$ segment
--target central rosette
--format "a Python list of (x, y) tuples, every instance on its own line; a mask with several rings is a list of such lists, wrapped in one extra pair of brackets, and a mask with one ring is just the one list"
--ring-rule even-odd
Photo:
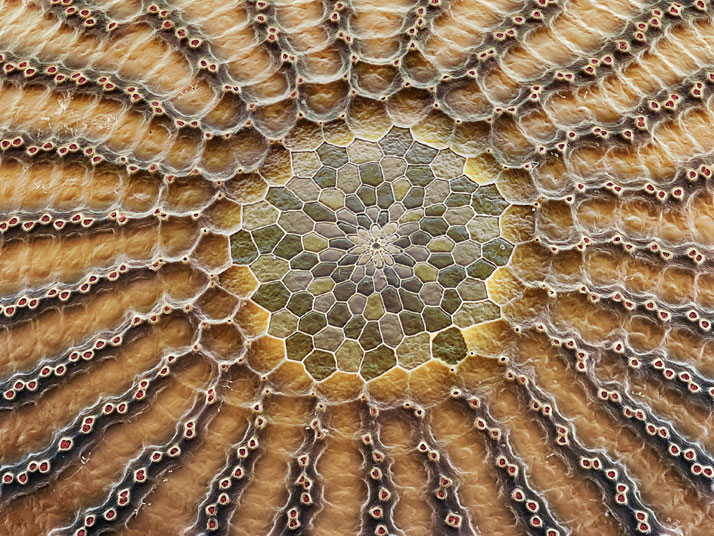
[(337, 370), (359, 373), (369, 381), (397, 365), (409, 370), (435, 357), (453, 365), (465, 357), (467, 349), (460, 329), (500, 316), (499, 308), (488, 297), (485, 281), (497, 266), (507, 263), (513, 246), (500, 237), (499, 216), (508, 206), (494, 184), (481, 185), (464, 174), (465, 159), (448, 150), (440, 151), (412, 140), (408, 130), (394, 129), (377, 144), (358, 140), (347, 148), (324, 144), (315, 151), (292, 152), (294, 177), (285, 184), (268, 186), (263, 201), (243, 207), (243, 229), (231, 238), (234, 262), (248, 265), (260, 284), (250, 299), (270, 312), (268, 334), (284, 340), (287, 359), (301, 360), (314, 378), (321, 381)]

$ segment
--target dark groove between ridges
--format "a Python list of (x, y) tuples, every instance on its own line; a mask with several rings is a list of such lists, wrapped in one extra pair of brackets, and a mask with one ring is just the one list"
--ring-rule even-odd
[(424, 464), (427, 474), (427, 488), (429, 495), (429, 502), (433, 510), (435, 529), (439, 534), (465, 536), (479, 533), (473, 525), (467, 509), (462, 505), (458, 495), (458, 472), (449, 461), (444, 450), (440, 446), (433, 435), (429, 423), (425, 420), (427, 415), (424, 409), (407, 402), (399, 411), (399, 416), (408, 422), (412, 430), (416, 452), (424, 456)]
[(391, 470), (393, 462), (380, 438), (380, 410), (376, 405), (364, 406), (360, 406), (361, 424), (359, 447), (363, 458), (362, 468), (365, 475), (363, 479), (367, 488), (367, 497), (362, 507), (361, 518), (361, 536), (383, 535), (403, 536), (404, 532), (397, 526), (394, 517), (394, 509), (399, 499)]
[[(75, 375), (93, 367), (92, 363), (96, 363), (109, 359), (113, 359), (121, 348), (128, 346), (146, 336), (150, 328), (144, 324), (133, 324), (132, 319), (128, 319), (120, 327), (112, 331), (104, 331), (96, 333), (85, 343), (74, 347), (62, 355), (43, 360), (30, 371), (21, 371), (0, 382), (0, 391), (3, 395), (0, 399), (0, 411), (11, 411), (27, 404), (36, 402), (52, 389), (59, 386)], [(194, 314), (190, 314), (185, 316), (193, 326), (198, 326)], [(161, 315), (160, 305), (147, 315), (148, 317)], [(14, 393), (12, 397), (5, 396), (10, 390)], [(181, 352), (182, 348), (176, 348), (176, 352)], [(120, 338), (116, 343), (112, 340), (116, 338)], [(96, 343), (102, 341), (101, 346)]]
[[(549, 326), (548, 331), (552, 345), (563, 347), (564, 351), (559, 354), (567, 357), (567, 362), (575, 366), (575, 370), (579, 372), (577, 380), (583, 390), (593, 400), (598, 401), (615, 420), (626, 425), (640, 436), (645, 442), (670, 459), (681, 475), (695, 487), (705, 493), (711, 493), (714, 476), (714, 458), (698, 443), (687, 439), (675, 428), (675, 424), (658, 415), (645, 403), (635, 401), (623, 388), (622, 384), (612, 381), (601, 381), (595, 373), (596, 360), (579, 346), (587, 348), (579, 334), (563, 334)], [(577, 357), (582, 353), (586, 357)], [(550, 333), (558, 334), (555, 338)], [(698, 465), (699, 471), (694, 471)], [(673, 454), (672, 448), (677, 449)]]
[[(130, 388), (120, 395), (105, 397), (76, 417), (72, 423), (55, 433), (48, 446), (39, 452), (34, 452), (18, 462), (0, 467), (0, 500), (6, 502), (23, 495), (31, 493), (55, 480), (69, 467), (74, 463), (80, 463), (83, 455), (102, 441), (107, 429), (116, 424), (129, 422), (133, 418), (147, 410), (169, 381), (171, 374), (188, 366), (193, 358), (193, 354), (174, 355), (170, 364), (165, 357), (149, 371), (141, 374)], [(42, 470), (38, 467), (44, 462), (48, 463), (47, 470)], [(29, 467), (33, 462), (39, 466), (33, 471)], [(7, 482), (8, 474), (14, 475), (13, 481)], [(24, 483), (20, 482), (21, 475), (25, 475)], [(92, 419), (91, 423), (86, 419)]]
[[(571, 534), (570, 530), (559, 521), (552, 512), (544, 496), (530, 486), (527, 475), (527, 468), (524, 463), (514, 452), (509, 441), (508, 429), (500, 425), (491, 415), (487, 407), (480, 398), (460, 389), (454, 389), (451, 394), (452, 398), (460, 401), (464, 410), (475, 419), (474, 424), (476, 430), (484, 433), (487, 439), (484, 443), (489, 461), (496, 469), (501, 490), (509, 508), (524, 531), (533, 536), (563, 536)], [(521, 500), (514, 499), (518, 492), (523, 496)]]
[(195, 450), (205, 440), (203, 432), (216, 415), (222, 403), (219, 393), (229, 385), (230, 379), (240, 367), (236, 365), (224, 373), (220, 373), (207, 392), (198, 394), (191, 408), (179, 420), (173, 437), (162, 445), (146, 447), (127, 465), (121, 479), (113, 485), (106, 499), (99, 505), (88, 508), (78, 513), (72, 525), (55, 530), (58, 536), (87, 536), (114, 531), (137, 513), (145, 504), (144, 498), (159, 484), (159, 478), (168, 471), (181, 466), (182, 458), (186, 453)]
[(286, 481), (288, 498), (286, 503), (276, 513), (273, 525), (269, 532), (269, 536), (309, 535), (312, 527), (312, 523), (315, 517), (324, 506), (323, 481), (317, 469), (318, 462), (326, 447), (324, 424), (324, 414), (326, 407), (324, 403), (318, 401), (313, 412), (311, 422), (304, 429), (304, 436), (302, 444), (294, 454), (290, 463)]
[(201, 536), (208, 535), (223, 536), (227, 535), (231, 527), (231, 519), (239, 507), (242, 496), (253, 479), (256, 465), (262, 454), (260, 443), (264, 428), (269, 424), (263, 412), (263, 405), (270, 391), (262, 390), (251, 407), (254, 415), (240, 441), (231, 447), (225, 463), (221, 470), (216, 474), (210, 484), (206, 495), (199, 505), (196, 520), (186, 533), (193, 536)]
[[(537, 85), (541, 87), (540, 91), (541, 101), (547, 96), (565, 89), (569, 92), (578, 88), (594, 84), (613, 72), (621, 72), (639, 57), (643, 53), (649, 50), (661, 39), (667, 35), (667, 30), (672, 26), (712, 15), (712, 6), (708, 5), (705, 12), (694, 9), (688, 9), (693, 2), (683, 6), (682, 16), (676, 17), (665, 14), (661, 19), (661, 24), (654, 37), (642, 42), (632, 39), (633, 34), (637, 31), (637, 23), (648, 22), (652, 17), (651, 13), (653, 9), (659, 9), (665, 12), (672, 3), (670, 0), (656, 0), (643, 7), (639, 14), (630, 19), (620, 34), (609, 36), (604, 44), (597, 50), (584, 57), (580, 57), (569, 65), (547, 70), (540, 77), (533, 80), (531, 85)], [(595, 74), (587, 74), (582, 70), (588, 66), (591, 58), (600, 58), (610, 55), (614, 61), (610, 64), (601, 63), (597, 66)], [(518, 97), (505, 105), (518, 107), (529, 102), (530, 88), (522, 88)], [(572, 72), (574, 80), (570, 82), (553, 78), (558, 71), (565, 72)], [(623, 51), (618, 48), (619, 41), (626, 41), (631, 49)], [(616, 63), (615, 58), (620, 58)]]
[(602, 449), (593, 450), (586, 447), (577, 438), (574, 428), (566, 418), (561, 414), (553, 397), (538, 386), (535, 382), (533, 371), (510, 363), (509, 368), (513, 376), (511, 380), (517, 385), (519, 396), (524, 404), (529, 407), (544, 430), (551, 446), (561, 457), (572, 471), (576, 472), (579, 476), (593, 481), (603, 494), (608, 510), (622, 526), (627, 534), (674, 534), (662, 524), (652, 508), (644, 503), (637, 484), (624, 465), (614, 460)]

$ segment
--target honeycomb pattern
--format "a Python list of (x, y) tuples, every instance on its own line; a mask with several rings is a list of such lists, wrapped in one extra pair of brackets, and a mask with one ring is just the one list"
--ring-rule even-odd
[(269, 186), (263, 200), (243, 206), (242, 229), (230, 237), (233, 262), (249, 266), (259, 285), (250, 299), (271, 313), (269, 335), (284, 339), (287, 359), (303, 361), (310, 374), (320, 382), (337, 370), (360, 373), (365, 380), (372, 380), (396, 365), (410, 370), (434, 357), (453, 365), (464, 359), (468, 351), (460, 329), (500, 317), (500, 307), (489, 299), (485, 281), (497, 267), (507, 265), (514, 245), (500, 236), (499, 217), (509, 205), (494, 184), (482, 185), (463, 174), (466, 159), (447, 149), (441, 151), (413, 139), (409, 130), (395, 127), (376, 143), (357, 139), (345, 148), (325, 142), (315, 150), (291, 153), (294, 176), (283, 186)]

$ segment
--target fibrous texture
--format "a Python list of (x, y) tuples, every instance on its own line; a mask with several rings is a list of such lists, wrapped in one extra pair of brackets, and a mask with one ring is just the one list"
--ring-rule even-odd
[(714, 8), (708, 0), (669, 2), (642, 0), (0, 0), (0, 534), (26, 535), (390, 535), (713, 535), (714, 406), (714, 226), (713, 161)]

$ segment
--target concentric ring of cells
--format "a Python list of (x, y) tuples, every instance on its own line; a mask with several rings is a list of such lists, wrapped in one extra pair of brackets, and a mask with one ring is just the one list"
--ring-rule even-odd
[(527, 0), (0, 0), (0, 533), (26, 536), (157, 535), (561, 536), (714, 535), (714, 359), (714, 230), (713, 157), (714, 26), (712, 1)]
[(294, 176), (283, 186), (270, 186), (261, 201), (243, 206), (242, 229), (230, 237), (233, 262), (249, 266), (258, 285), (250, 300), (271, 313), (268, 334), (285, 340), (286, 358), (303, 362), (314, 380), (324, 380), (337, 370), (359, 373), (368, 381), (398, 365), (409, 370), (434, 357), (454, 366), (465, 358), (468, 350), (460, 329), (500, 317), (500, 306), (489, 300), (485, 281), (497, 267), (506, 265), (514, 246), (500, 236), (499, 217), (508, 206), (494, 183), (482, 185), (463, 174), (465, 159), (447, 149), (440, 151), (413, 140), (409, 131), (395, 127), (377, 143), (357, 139), (345, 148), (324, 142), (316, 151), (292, 152)]

